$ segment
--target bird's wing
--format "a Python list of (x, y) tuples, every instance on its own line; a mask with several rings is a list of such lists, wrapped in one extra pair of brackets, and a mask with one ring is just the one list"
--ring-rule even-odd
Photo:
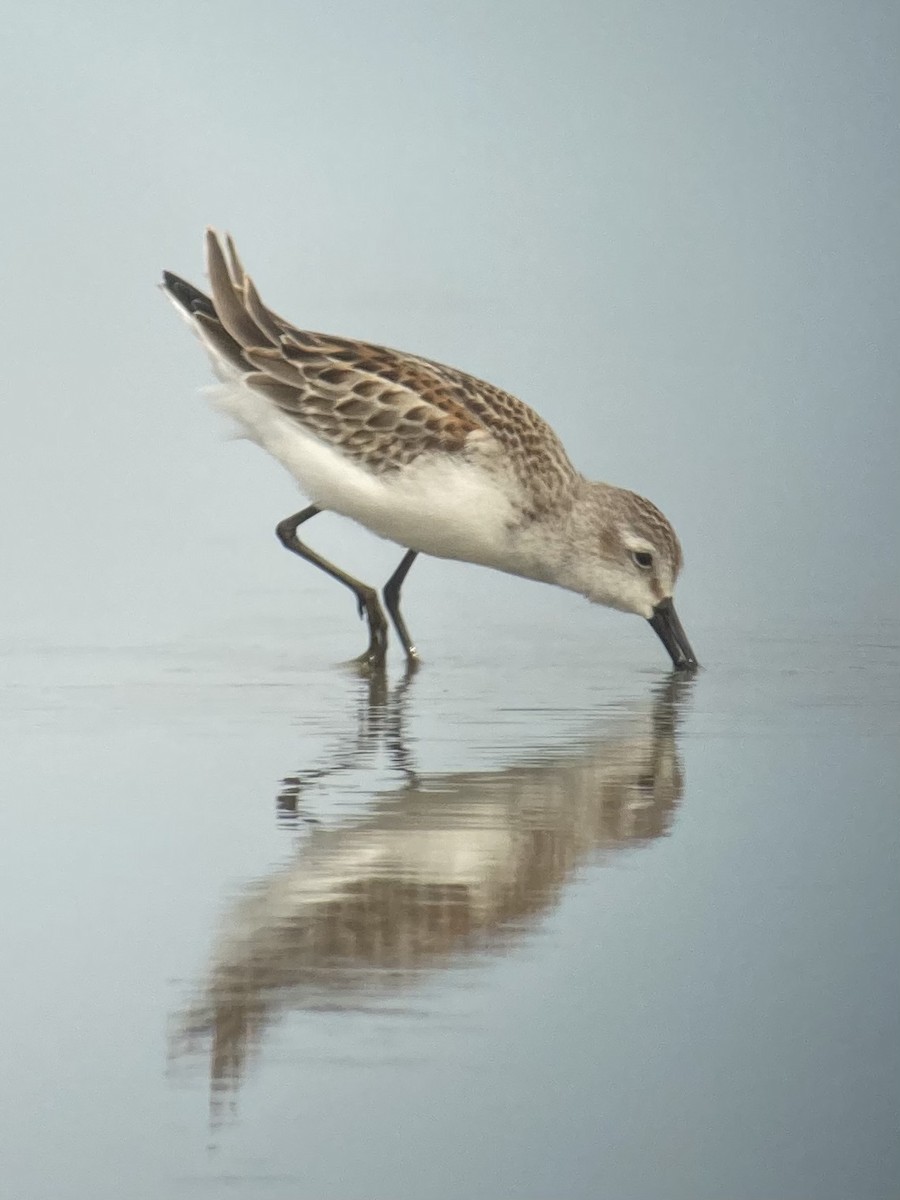
[(556, 434), (528, 405), (502, 390), (455, 369), (423, 358), (368, 343), (298, 329), (265, 306), (240, 261), (231, 240), (207, 232), (207, 261), (212, 297), (166, 271), (163, 286), (195, 326), (221, 375), (260, 391), (301, 426), (379, 474), (405, 466), (423, 454), (502, 453), (531, 492), (542, 478), (552, 492), (568, 483), (575, 472)]

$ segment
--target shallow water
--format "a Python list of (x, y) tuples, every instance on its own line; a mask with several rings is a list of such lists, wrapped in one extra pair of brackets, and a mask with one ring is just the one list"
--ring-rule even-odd
[(820, 628), (820, 640), (691, 630), (708, 669), (678, 684), (651, 662), (637, 622), (611, 647), (584, 643), (582, 627), (550, 640), (513, 621), (489, 642), (438, 654), (410, 679), (396, 662), (382, 681), (331, 666), (326, 647), (289, 643), (285, 631), (164, 647), (5, 647), (0, 723), (4, 752), (0, 1019), (8, 1035), (0, 1139), (4, 1194), (30, 1198), (222, 1195), (328, 1198), (609, 1197), (619, 1200), (894, 1197), (900, 1173), (900, 1013), (898, 757), (900, 626)]

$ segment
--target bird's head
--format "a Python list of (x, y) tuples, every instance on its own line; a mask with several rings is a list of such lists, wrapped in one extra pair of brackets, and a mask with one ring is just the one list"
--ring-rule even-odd
[(670, 522), (654, 504), (636, 493), (604, 484), (586, 482), (571, 511), (572, 549), (566, 564), (569, 585), (595, 603), (636, 614), (648, 620), (669, 653), (676, 670), (694, 670), (699, 664), (674, 609), (673, 592), (683, 563), (680, 542)]

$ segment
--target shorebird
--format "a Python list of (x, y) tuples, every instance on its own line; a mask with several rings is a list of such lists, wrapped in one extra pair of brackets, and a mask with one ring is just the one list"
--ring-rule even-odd
[[(488, 957), (502, 956), (543, 922), (587, 861), (609, 861), (668, 834), (682, 799), (685, 784), (677, 733), (691, 681), (673, 673), (648, 703), (617, 705), (617, 715), (567, 745), (529, 747), (514, 763), (487, 770), (419, 774), (404, 733), (404, 685), (385, 701), (389, 737), (366, 720), (356, 745), (364, 757), (381, 739), (394, 743), (405, 768), (401, 781), (372, 797), (364, 814), (308, 827), (292, 858), (268, 876), (237, 890), (223, 917), (203, 985), (173, 1023), (173, 1058), (208, 1049), (213, 1105), (238, 1091), (246, 1065), (278, 1018), (293, 1011), (349, 1011), (387, 999), (400, 1000), (430, 974), (446, 973)], [(353, 756), (342, 753), (332, 764), (308, 773), (310, 788), (340, 789), (343, 771), (354, 768)]]
[(663, 643), (676, 670), (693, 670), (699, 665), (674, 608), (673, 590), (682, 565), (682, 549), (672, 525), (652, 502), (629, 490), (585, 479), (574, 467), (556, 433), (531, 407), (491, 384), (422, 357), (350, 339), (300, 330), (264, 306), (230, 239), (207, 230), (206, 248), (211, 297), (168, 271), (162, 285), (207, 350), (220, 385), (213, 389), (213, 405), (233, 418), (242, 432), (288, 468), (311, 504), (277, 524), (281, 544), (350, 589), (369, 625), (369, 645), (358, 661), (376, 669), (385, 663), (388, 627), (377, 591), (315, 553), (297, 537), (300, 526), (325, 509), (343, 515), (406, 550), (382, 592), (385, 606), (410, 663), (419, 657), (400, 610), (400, 589), (418, 553), (474, 563), (575, 591), (593, 602), (646, 618)]

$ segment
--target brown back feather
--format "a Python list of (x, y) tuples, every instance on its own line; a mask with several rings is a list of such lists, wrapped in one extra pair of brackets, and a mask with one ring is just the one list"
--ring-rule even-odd
[(382, 346), (300, 330), (266, 307), (243, 267), (230, 238), (223, 242), (212, 230), (207, 232), (207, 259), (212, 301), (177, 277), (166, 275), (166, 288), (190, 314), (211, 350), (242, 376), (246, 385), (260, 391), (300, 425), (377, 474), (399, 469), (425, 454), (504, 453), (538, 513), (570, 486), (577, 475), (557, 435), (530, 407), (501, 389), (448, 366)]

